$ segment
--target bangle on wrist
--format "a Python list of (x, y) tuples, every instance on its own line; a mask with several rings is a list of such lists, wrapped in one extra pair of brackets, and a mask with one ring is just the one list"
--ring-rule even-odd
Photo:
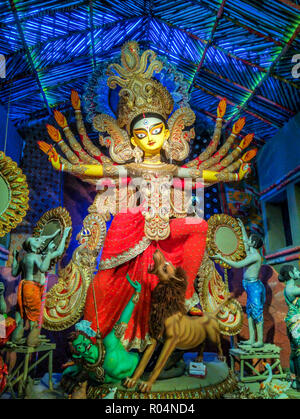
[(132, 302), (135, 304), (137, 304), (139, 300), (140, 293), (139, 292), (135, 292), (134, 296), (133, 294)]

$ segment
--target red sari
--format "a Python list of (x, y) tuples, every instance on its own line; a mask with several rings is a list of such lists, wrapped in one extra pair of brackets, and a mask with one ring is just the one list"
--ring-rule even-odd
[[(156, 249), (160, 249), (169, 261), (176, 266), (181, 266), (186, 271), (188, 282), (186, 298), (189, 309), (198, 302), (194, 289), (194, 282), (204, 254), (206, 243), (207, 224), (204, 220), (197, 218), (177, 218), (170, 221), (170, 234), (168, 238), (159, 242), (153, 241), (143, 250), (139, 249), (139, 245), (145, 236), (144, 229), (145, 220), (141, 213), (118, 213), (114, 218), (107, 234), (103, 249), (102, 260), (103, 265), (112, 258), (124, 255), (135, 246), (139, 254), (131, 259), (117, 266), (99, 271), (94, 278), (94, 284), (100, 329), (103, 337), (110, 332), (133, 294), (133, 289), (126, 279), (127, 272), (133, 281), (140, 281), (142, 288), (139, 301), (134, 310), (123, 340), (124, 346), (128, 349), (137, 348), (142, 352), (149, 342), (148, 327), (151, 299), (151, 294), (158, 281), (156, 276), (148, 273), (148, 267), (153, 261), (153, 254)], [(85, 319), (92, 322), (92, 326), (96, 331), (96, 319), (92, 288), (91, 286), (88, 291), (85, 309)]]

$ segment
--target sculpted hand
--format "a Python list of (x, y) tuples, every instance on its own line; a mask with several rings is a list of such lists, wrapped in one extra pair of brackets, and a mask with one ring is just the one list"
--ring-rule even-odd
[(50, 242), (48, 246), (48, 249), (51, 253), (55, 251), (57, 246), (56, 245), (54, 242)]
[(67, 237), (68, 237), (70, 230), (71, 232), (72, 227), (67, 227), (64, 231), (63, 235), (65, 239)]
[(217, 110), (217, 114), (218, 118), (223, 118), (224, 115), (226, 111), (226, 108), (227, 104), (225, 99), (222, 99), (219, 103)]
[(244, 163), (240, 166), (239, 173), (239, 180), (241, 180), (245, 177), (247, 177), (250, 172), (251, 174), (251, 168), (250, 164), (246, 163)]
[(239, 218), (237, 218), (237, 220), (239, 224), (242, 229), (244, 228), (244, 225), (241, 219)]
[(77, 91), (73, 90), (71, 92), (71, 102), (74, 109), (75, 110), (80, 110), (81, 104), (79, 96)]
[(256, 155), (258, 150), (256, 147), (255, 149), (251, 149), (245, 153), (244, 153), (242, 157), (242, 161), (245, 163), (249, 163)]
[(38, 145), (41, 150), (46, 154), (48, 155), (48, 159), (51, 163), (54, 169), (61, 171), (62, 169), (62, 165), (60, 161), (59, 156), (54, 147), (49, 145), (48, 143), (42, 141), (38, 141)]
[(136, 292), (140, 293), (141, 291), (141, 284), (137, 281), (133, 282), (130, 278), (128, 274), (127, 275), (126, 277), (131, 286), (135, 289)]
[(247, 134), (240, 143), (239, 145), (239, 149), (240, 148), (243, 150), (249, 146), (254, 137), (254, 134)]
[(219, 254), (217, 254), (209, 257), (212, 259), (216, 259), (219, 260), (217, 259), (221, 260), (222, 258), (223, 257)]
[(236, 135), (237, 133), (238, 135), (241, 130), (242, 130), (244, 126), (246, 121), (245, 117), (241, 117), (243, 118), (239, 118), (239, 120), (235, 122), (232, 129), (232, 133)]

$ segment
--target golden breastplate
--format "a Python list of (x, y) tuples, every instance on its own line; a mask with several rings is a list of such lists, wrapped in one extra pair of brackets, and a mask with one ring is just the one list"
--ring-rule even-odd
[[(143, 209), (142, 213), (145, 218), (145, 234), (148, 239), (157, 241), (166, 239), (170, 233), (170, 226), (169, 222), (171, 217), (183, 217), (187, 215), (186, 211), (182, 210), (184, 204), (183, 199), (184, 191), (179, 190), (175, 191), (173, 187), (173, 178), (177, 171), (177, 166), (169, 164), (139, 164), (134, 163), (127, 165), (129, 176), (139, 181), (139, 190)], [(174, 205), (175, 199), (176, 194), (176, 205)]]

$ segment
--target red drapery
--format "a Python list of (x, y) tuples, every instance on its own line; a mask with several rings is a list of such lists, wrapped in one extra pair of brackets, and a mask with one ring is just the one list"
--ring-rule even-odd
[[(109, 333), (121, 314), (133, 293), (133, 289), (126, 279), (126, 273), (130, 275), (131, 279), (139, 281), (142, 287), (139, 301), (135, 308), (124, 337), (124, 343), (130, 348), (144, 349), (148, 330), (148, 324), (152, 291), (157, 284), (157, 277), (148, 273), (148, 267), (153, 261), (153, 254), (158, 247), (163, 252), (168, 260), (176, 266), (182, 266), (186, 272), (188, 280), (188, 286), (185, 299), (190, 300), (194, 293), (194, 281), (201, 264), (206, 245), (207, 224), (203, 219), (186, 217), (170, 220), (170, 235), (167, 239), (151, 243), (141, 254), (117, 267), (99, 271), (94, 279), (94, 284), (100, 329), (103, 337)], [(140, 213), (129, 213), (117, 214), (114, 218), (107, 234), (102, 255), (102, 260), (106, 260), (119, 255), (138, 244), (144, 238), (144, 216)], [(92, 290), (90, 286), (87, 297), (84, 318), (92, 322), (92, 326), (96, 331), (96, 318)]]

